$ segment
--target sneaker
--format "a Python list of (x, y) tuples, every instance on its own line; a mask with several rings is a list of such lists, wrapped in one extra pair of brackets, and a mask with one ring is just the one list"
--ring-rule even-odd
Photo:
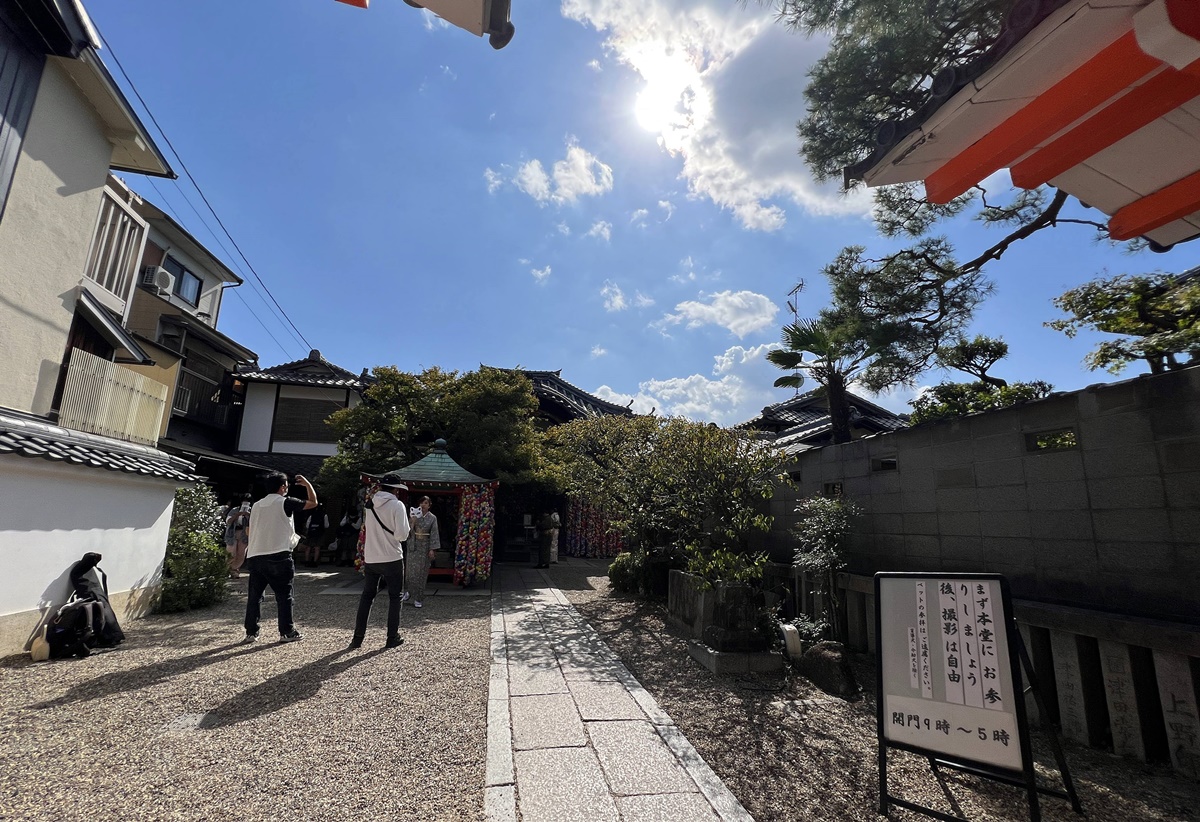
[(421, 601), (414, 601), (413, 603), (413, 607), (418, 609), (423, 607), (423, 605)]
[(388, 638), (385, 644), (385, 648), (394, 648), (399, 646), (404, 643), (404, 639), (399, 636), (393, 636)]
[(280, 642), (295, 642), (303, 640), (304, 636), (297, 630), (293, 629), (290, 633), (280, 635)]
[(401, 602), (405, 602), (409, 600), (410, 596), (409, 591), (404, 591), (401, 596)]
[(353, 636), (348, 646), (348, 650), (355, 650), (360, 649), (362, 645), (365, 637), (357, 636)]
[(243, 643), (252, 643), (257, 641), (259, 637), (259, 632), (247, 632), (243, 640)]

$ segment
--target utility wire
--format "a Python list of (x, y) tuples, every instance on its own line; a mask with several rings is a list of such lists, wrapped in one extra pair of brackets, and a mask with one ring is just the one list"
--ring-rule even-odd
[(101, 39), (130, 88), (176, 158), (180, 166), (218, 224), (263, 290), (299, 338), (311, 351), (314, 347), (307, 340), (276, 299), (230, 233), (165, 132), (142, 97), (106, 38), (101, 34)]

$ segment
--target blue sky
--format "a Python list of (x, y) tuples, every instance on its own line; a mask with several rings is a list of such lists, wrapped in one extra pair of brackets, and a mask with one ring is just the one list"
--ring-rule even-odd
[[(561, 370), (569, 382), (613, 401), (729, 425), (793, 394), (770, 386), (778, 372), (762, 358), (787, 320), (786, 293), (803, 277), (800, 316), (814, 315), (828, 297), (821, 269), (848, 243), (882, 253), (895, 245), (876, 236), (868, 216), (871, 195), (814, 184), (799, 156), (794, 123), (803, 114), (804, 73), (824, 48), (775, 24), (769, 7), (727, 0), (512, 0), (516, 37), (502, 51), (399, 0), (377, 0), (365, 11), (330, 0), (151, 2), (147, 0), (89, 0), (88, 10), (241, 249), (310, 344), (350, 371), (382, 364), (469, 370), (481, 365)], [(971, 331), (1005, 337), (1013, 353), (995, 372), (1009, 379), (1046, 379), (1064, 391), (1113, 378), (1080, 365), (1095, 337), (1070, 339), (1041, 325), (1057, 315), (1050, 298), (1101, 273), (1181, 271), (1200, 263), (1200, 242), (1161, 255), (1133, 254), (1093, 243), (1088, 228), (1066, 226), (1017, 245), (986, 270), (997, 286)], [(188, 184), (129, 177), (134, 189), (170, 212), (248, 281), (227, 294), (218, 326), (272, 365), (304, 357), (309, 347), (268, 310), (252, 276)], [(946, 228), (965, 260), (993, 238), (993, 233), (966, 219)], [(945, 378), (932, 371), (915, 386), (877, 399), (901, 412), (914, 391)]]

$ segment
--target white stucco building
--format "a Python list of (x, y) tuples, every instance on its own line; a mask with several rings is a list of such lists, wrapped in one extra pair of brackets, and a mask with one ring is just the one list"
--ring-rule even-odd
[(100, 38), (77, 0), (0, 0), (0, 191), (0, 349), (4, 371), (0, 389), (0, 655), (22, 651), (44, 613), (66, 599), (66, 571), (87, 551), (101, 552), (114, 608), (123, 620), (146, 610), (159, 585), (175, 488), (196, 481), (191, 464), (155, 448), (167, 406), (167, 386), (125, 365), (153, 366), (154, 360), (125, 328), (147, 235), (147, 222), (132, 208), (137, 198), (109, 170), (170, 177), (174, 174), (99, 58)]

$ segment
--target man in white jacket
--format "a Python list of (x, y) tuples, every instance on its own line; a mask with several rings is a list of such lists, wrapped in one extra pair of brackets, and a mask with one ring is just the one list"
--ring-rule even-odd
[(389, 600), (386, 648), (398, 647), (403, 641), (399, 634), (401, 604), (405, 595), (403, 549), (401, 544), (410, 534), (410, 521), (406, 505), (397, 498), (396, 492), (407, 489), (396, 472), (385, 474), (381, 481), (381, 489), (368, 500), (363, 514), (365, 533), (363, 555), (364, 587), (359, 604), (354, 631), (349, 647), (353, 649), (360, 648), (364, 640), (373, 600), (378, 592), (380, 580), (386, 580)]
[(258, 640), (261, 601), (268, 586), (273, 590), (277, 603), (280, 640), (287, 643), (302, 640), (303, 636), (295, 627), (293, 620), (293, 584), (295, 569), (292, 552), (297, 540), (293, 517), (297, 511), (311, 509), (318, 504), (316, 491), (306, 478), (297, 474), (295, 481), (307, 491), (307, 501), (286, 495), (289, 487), (287, 474), (275, 472), (267, 476), (267, 487), (274, 490), (252, 506), (247, 532), (248, 540), (245, 564), (249, 571), (248, 598), (245, 618), (246, 642)]

